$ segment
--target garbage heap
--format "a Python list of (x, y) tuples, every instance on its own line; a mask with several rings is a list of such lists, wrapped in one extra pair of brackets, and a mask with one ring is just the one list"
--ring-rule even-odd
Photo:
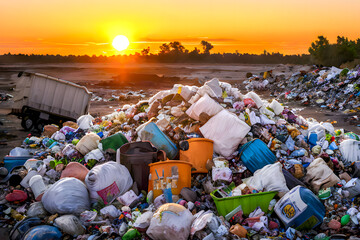
[(351, 70), (347, 69), (341, 69), (334, 67), (329, 68), (317, 68), (308, 72), (304, 71), (295, 73), (289, 78), (285, 79), (283, 75), (273, 76), (268, 72), (266, 72), (261, 76), (251, 76), (246, 81), (246, 88), (249, 90), (253, 89), (260, 90), (271, 90), (279, 99), (300, 101), (304, 105), (310, 105), (317, 106), (335, 111), (343, 111), (346, 113), (359, 112), (360, 108), (360, 67), (357, 67)]
[(65, 122), (61, 128), (55, 125), (46, 125), (41, 137), (28, 136), (21, 147), (14, 148), (4, 160), (5, 165), (1, 170), (1, 203), (0, 208), (1, 226), (10, 230), (10, 239), (238, 239), (329, 239), (334, 236), (338, 239), (359, 237), (360, 151), (359, 136), (354, 133), (337, 130), (328, 122), (319, 123), (312, 119), (305, 119), (275, 100), (269, 102), (263, 101), (254, 91), (244, 94), (229, 84), (213, 79), (200, 87), (176, 85), (170, 90), (160, 91), (148, 100), (123, 106), (110, 115), (95, 119), (89, 115), (81, 116), (76, 122)]

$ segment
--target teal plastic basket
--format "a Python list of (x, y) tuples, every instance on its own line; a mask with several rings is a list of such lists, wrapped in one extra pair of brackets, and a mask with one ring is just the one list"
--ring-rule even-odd
[(266, 213), (270, 210), (268, 209), (270, 201), (275, 197), (277, 193), (276, 191), (264, 192), (239, 196), (229, 197), (223, 198), (219, 198), (214, 195), (218, 190), (215, 190), (210, 194), (214, 201), (219, 214), (225, 217), (229, 213), (240, 205), (242, 206), (243, 214), (248, 215), (258, 207), (259, 207)]

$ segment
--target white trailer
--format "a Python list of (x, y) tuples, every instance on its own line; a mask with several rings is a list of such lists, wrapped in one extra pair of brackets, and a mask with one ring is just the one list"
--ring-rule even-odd
[(65, 121), (71, 120), (75, 120), (80, 116), (88, 113), (89, 104), (91, 99), (91, 94), (86, 87), (64, 80), (38, 73), (20, 72), (18, 75), (18, 79), (15, 90), (14, 98), (13, 113), (22, 119), (22, 127), (27, 130), (34, 128), (41, 130), (44, 125), (50, 123), (55, 123), (60, 124)]

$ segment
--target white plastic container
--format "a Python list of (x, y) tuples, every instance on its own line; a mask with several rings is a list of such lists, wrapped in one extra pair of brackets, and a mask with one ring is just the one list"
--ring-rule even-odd
[(274, 99), (269, 105), (270, 108), (273, 109), (274, 113), (277, 115), (279, 115), (284, 109), (284, 108), (278, 101)]
[(38, 175), (36, 175), (32, 177), (29, 182), (30, 188), (31, 188), (36, 200), (38, 201), (41, 199), (37, 199), (41, 196), (40, 195), (44, 193), (46, 189), (46, 187), (43, 180), (42, 176)]

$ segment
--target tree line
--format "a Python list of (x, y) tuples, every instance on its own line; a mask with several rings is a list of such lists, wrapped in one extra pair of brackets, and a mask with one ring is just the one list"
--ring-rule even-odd
[(328, 40), (323, 36), (319, 36), (317, 40), (312, 43), (309, 49), (309, 54), (286, 55), (279, 53), (270, 53), (265, 50), (262, 54), (239, 53), (237, 50), (235, 53), (210, 53), (215, 48), (209, 41), (200, 41), (201, 49), (196, 47), (192, 50), (187, 49), (178, 41), (174, 41), (169, 43), (165, 43), (160, 46), (158, 53), (151, 53), (150, 47), (144, 48), (140, 53), (136, 52), (135, 54), (106, 56), (102, 55), (97, 56), (81, 55), (58, 55), (22, 54), (9, 54), (0, 55), (0, 63), (16, 63), (23, 62), (46, 63), (69, 63), (76, 62), (80, 63), (113, 62), (149, 62), (172, 63), (231, 63), (254, 64), (315, 64), (329, 66), (339, 66), (344, 63), (360, 58), (360, 39), (353, 41), (347, 38), (338, 36), (336, 44), (330, 44)]

